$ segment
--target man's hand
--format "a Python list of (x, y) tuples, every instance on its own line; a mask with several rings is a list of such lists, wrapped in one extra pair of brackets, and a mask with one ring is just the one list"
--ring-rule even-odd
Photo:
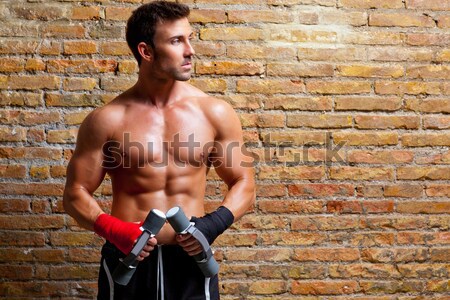
[[(149, 253), (155, 249), (153, 248), (157, 245), (157, 241), (155, 237), (153, 237), (149, 239), (141, 252), (137, 258), (138, 261), (142, 261), (143, 260), (151, 254)], [(135, 243), (137, 241), (136, 239)]]
[(187, 252), (189, 256), (194, 256), (203, 252), (203, 250), (199, 242), (190, 234), (179, 234), (176, 236), (176, 240), (178, 244), (179, 245)]

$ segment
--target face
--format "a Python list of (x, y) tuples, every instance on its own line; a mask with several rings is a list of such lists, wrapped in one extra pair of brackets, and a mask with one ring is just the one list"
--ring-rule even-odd
[(190, 43), (194, 34), (186, 17), (175, 21), (167, 21), (157, 26), (154, 39), (155, 46), (152, 67), (153, 75), (161, 79), (173, 79), (181, 81), (189, 80), (191, 76), (192, 62), (192, 57), (195, 53)]

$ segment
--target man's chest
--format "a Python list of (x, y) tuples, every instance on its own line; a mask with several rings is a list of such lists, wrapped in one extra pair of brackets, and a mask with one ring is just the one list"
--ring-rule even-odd
[(114, 165), (128, 168), (153, 166), (156, 167), (165, 167), (173, 165), (179, 167), (190, 166), (194, 166), (198, 167), (206, 163), (206, 160), (214, 145), (214, 131), (209, 123), (201, 113), (183, 110), (175, 110), (162, 113), (155, 113), (147, 111), (130, 113), (122, 123), (119, 129), (115, 131), (113, 136), (107, 146), (105, 152)]

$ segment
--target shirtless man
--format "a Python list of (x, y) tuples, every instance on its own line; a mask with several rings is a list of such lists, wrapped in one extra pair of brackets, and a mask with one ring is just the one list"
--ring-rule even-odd
[[(91, 112), (80, 126), (76, 148), (68, 166), (67, 179), (64, 195), (64, 208), (82, 227), (94, 231), (107, 240), (102, 249), (98, 299), (166, 299), (170, 300), (195, 299), (219, 299), (217, 275), (209, 280), (205, 279), (192, 257), (202, 251), (199, 244), (191, 235), (177, 235), (168, 223), (164, 225), (159, 234), (148, 241), (139, 257), (140, 263), (130, 283), (123, 287), (112, 282), (110, 273), (124, 256), (129, 252), (141, 232), (139, 222), (143, 221), (151, 209), (158, 209), (165, 213), (174, 206), (180, 206), (186, 214), (205, 235), (210, 243), (248, 210), (255, 198), (254, 175), (251, 156), (245, 155), (240, 122), (232, 108), (225, 102), (208, 96), (186, 82), (191, 76), (193, 49), (190, 42), (194, 34), (188, 21), (189, 9), (186, 5), (169, 2), (153, 2), (143, 5), (134, 11), (127, 24), (127, 41), (139, 65), (139, 77), (137, 83), (108, 104)], [(207, 172), (211, 163), (219, 175), (228, 186), (228, 192), (217, 210), (205, 216), (204, 199)], [(104, 212), (93, 197), (94, 192), (107, 174), (111, 177), (113, 198), (110, 216)]]

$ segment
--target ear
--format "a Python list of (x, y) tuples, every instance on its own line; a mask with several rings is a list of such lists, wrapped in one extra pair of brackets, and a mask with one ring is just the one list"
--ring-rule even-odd
[(153, 50), (150, 46), (143, 42), (140, 42), (137, 46), (138, 51), (141, 56), (143, 60), (145, 60), (149, 62), (152, 62), (154, 58), (154, 55)]

